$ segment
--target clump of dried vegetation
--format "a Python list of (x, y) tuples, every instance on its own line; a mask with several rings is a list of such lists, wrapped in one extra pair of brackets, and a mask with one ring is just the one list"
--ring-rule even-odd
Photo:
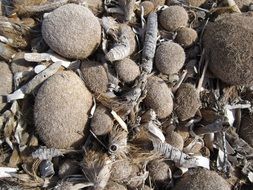
[(0, 189), (47, 189), (72, 190), (76, 189), (99, 190), (201, 190), (246, 190), (253, 188), (253, 115), (252, 111), (253, 97), (253, 22), (252, 1), (248, 0), (107, 0), (0, 0), (0, 11)]

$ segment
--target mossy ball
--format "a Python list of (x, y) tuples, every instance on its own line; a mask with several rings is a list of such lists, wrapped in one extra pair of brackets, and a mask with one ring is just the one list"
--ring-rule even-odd
[(145, 100), (144, 98), (144, 103), (146, 107), (153, 109), (157, 115), (159, 119), (162, 119), (168, 117), (172, 112), (173, 108), (173, 104), (172, 93), (170, 89), (164, 81), (160, 78), (156, 76), (151, 76), (153, 77), (148, 78), (146, 89), (147, 89), (147, 94)]
[(207, 0), (186, 0), (186, 2), (189, 6), (193, 6), (198, 7), (205, 3)]
[(56, 52), (64, 57), (72, 59), (82, 59), (86, 58), (92, 54), (96, 50), (100, 43), (101, 39), (101, 27), (98, 18), (87, 8), (83, 6), (74, 4), (67, 4), (56, 9), (49, 14), (44, 19), (42, 23), (42, 34), (43, 38), (50, 48)]
[(193, 29), (192, 28), (182, 27), (177, 30), (177, 35), (175, 41), (183, 47), (185, 47), (186, 48), (191, 46), (196, 41), (198, 36), (197, 32)]
[(171, 41), (167, 41), (169, 42), (164, 42), (157, 48), (155, 56), (155, 63), (156, 67), (161, 73), (168, 74), (168, 75), (178, 73), (179, 70), (183, 67), (185, 60), (185, 53), (183, 48), (178, 44)]
[(123, 185), (113, 181), (109, 181), (104, 189), (105, 190), (127, 190), (127, 188)]
[(113, 118), (112, 118), (110, 113), (108, 109), (105, 107), (101, 105), (98, 105), (91, 120), (91, 129), (95, 134), (99, 136), (99, 135), (103, 135), (107, 134), (112, 130), (113, 124)]
[(117, 73), (119, 77), (122, 81), (127, 83), (132, 82), (140, 75), (140, 69), (138, 65), (132, 60), (128, 58), (125, 58), (125, 59), (115, 62), (115, 67), (116, 73)]
[(227, 181), (217, 174), (216, 172), (200, 168), (198, 169), (193, 170), (195, 171), (190, 171), (183, 175), (184, 176), (178, 180), (180, 181), (178, 181), (173, 189), (174, 190), (221, 190), (231, 190), (230, 186)]
[(239, 136), (243, 139), (250, 145), (253, 147), (253, 140), (252, 136), (253, 132), (253, 116), (247, 114), (242, 117), (241, 124), (239, 132)]
[(176, 5), (174, 6), (170, 6), (162, 11), (159, 17), (159, 22), (164, 29), (171, 32), (175, 31), (180, 27), (186, 27), (188, 22), (188, 16), (187, 12), (183, 7)]
[(170, 131), (168, 130), (166, 134), (165, 142), (166, 140), (166, 142), (174, 147), (175, 147), (182, 151), (184, 146), (184, 141), (182, 136), (178, 133), (174, 131)]
[(253, 42), (253, 17), (248, 14), (241, 14), (235, 13), (233, 14), (226, 14), (217, 18), (216, 21), (207, 25), (203, 38), (203, 45), (206, 50), (209, 62), (209, 68), (215, 76), (224, 82), (233, 85), (238, 85), (253, 86)]
[(140, 9), (137, 13), (139, 14), (137, 15), (141, 15), (141, 8), (142, 6), (144, 11), (143, 15), (146, 16), (150, 13), (155, 10), (155, 6), (153, 2), (149, 1), (144, 1), (140, 3)]
[(132, 164), (129, 160), (125, 159), (121, 160), (116, 160), (113, 164), (112, 166), (110, 179), (116, 182), (120, 183), (125, 180), (129, 177), (132, 171)]
[(165, 161), (158, 160), (154, 160), (150, 162), (149, 162), (147, 166), (147, 170), (149, 171), (149, 175), (154, 182), (159, 185), (159, 183), (165, 183), (167, 180), (169, 183), (171, 176), (170, 169), (169, 165), (164, 162)]
[(56, 148), (65, 149), (78, 146), (83, 142), (84, 138), (84, 132), (88, 116), (87, 114), (91, 107), (92, 103), (92, 96), (88, 90), (85, 86), (83, 82), (74, 72), (70, 71), (63, 71), (55, 74), (45, 81), (42, 86), (41, 86), (35, 99), (34, 112), (34, 117), (36, 130), (40, 138), (45, 144), (48, 147)]
[(180, 86), (175, 95), (175, 106), (174, 108), (177, 115), (181, 121), (185, 121), (185, 120), (189, 119), (194, 116), (201, 105), (199, 94), (196, 89), (193, 85), (188, 83), (185, 83)]
[(82, 74), (85, 84), (92, 92), (96, 94), (105, 93), (107, 90), (109, 81), (108, 80), (107, 74), (105, 69), (102, 64), (98, 62), (85, 60), (85, 61), (82, 62), (81, 69)]
[[(0, 61), (0, 92), (0, 96), (7, 95), (11, 93), (12, 91), (13, 85), (13, 78), (12, 73), (10, 69), (8, 64), (2, 61)], [(0, 112), (6, 105), (6, 103), (2, 102), (2, 99), (0, 99)]]

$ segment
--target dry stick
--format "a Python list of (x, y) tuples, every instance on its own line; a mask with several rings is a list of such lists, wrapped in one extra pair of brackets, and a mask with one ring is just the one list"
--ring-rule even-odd
[(175, 93), (181, 85), (185, 78), (187, 74), (187, 70), (183, 70), (183, 73), (180, 78), (176, 85), (172, 88), (172, 92)]
[(200, 93), (201, 91), (201, 90), (203, 83), (204, 79), (208, 64), (209, 61), (207, 60), (206, 59), (205, 63), (201, 77), (200, 77), (197, 89), (197, 92)]

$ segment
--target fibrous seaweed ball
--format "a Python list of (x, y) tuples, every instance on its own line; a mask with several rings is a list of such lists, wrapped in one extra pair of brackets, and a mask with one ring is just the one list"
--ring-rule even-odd
[[(149, 1), (144, 1), (140, 3), (140, 10), (142, 6), (143, 7), (143, 11), (144, 11), (143, 15), (146, 16), (153, 11), (154, 11), (155, 7), (153, 2)], [(141, 10), (140, 11), (139, 9), (138, 14), (141, 15)]]
[(184, 83), (186, 84), (182, 84), (175, 94), (175, 111), (177, 115), (181, 121), (185, 121), (185, 120), (189, 119), (194, 116), (201, 105), (199, 94), (194, 86), (188, 83)]
[(147, 94), (145, 99), (144, 100), (144, 104), (148, 107), (154, 110), (158, 117), (158, 118), (162, 119), (168, 117), (172, 112), (173, 108), (173, 104), (172, 93), (165, 82), (160, 78), (155, 76), (151, 76), (153, 77), (148, 78), (147, 85)]
[(239, 136), (243, 139), (250, 145), (253, 147), (253, 137), (252, 139), (253, 131), (253, 116), (251, 115), (244, 115), (242, 118), (241, 124), (239, 132)]
[(231, 189), (227, 181), (217, 174), (216, 172), (200, 168), (198, 169), (196, 169), (190, 173), (190, 171), (183, 175), (183, 177), (179, 179), (178, 183), (176, 183), (175, 188), (174, 186), (173, 190), (229, 190)]
[(123, 185), (113, 181), (109, 181), (106, 186), (104, 190), (127, 190), (127, 188)]
[(248, 14), (236, 14), (226, 14), (222, 16), (218, 17), (214, 23), (209, 23), (206, 27), (203, 40), (203, 44), (206, 50), (208, 56), (209, 64), (208, 63), (209, 68), (217, 78), (221, 79), (224, 82), (233, 85), (238, 85), (253, 86), (253, 64), (252, 66), (253, 58), (253, 43), (251, 43), (253, 40), (253, 17)]
[(170, 42), (165, 42), (163, 43), (157, 48), (155, 56), (155, 62), (157, 69), (161, 72), (165, 74), (174, 74), (178, 72), (183, 66), (185, 61), (185, 54), (184, 50), (179, 44), (169, 41)]
[(160, 16), (159, 17), (159, 22), (163, 28), (167, 30), (172, 32), (176, 30), (180, 27), (186, 27), (187, 25), (188, 19), (188, 15), (185, 9), (182, 7), (176, 5), (174, 6), (170, 6), (161, 12)]
[(114, 162), (112, 166), (110, 179), (116, 182), (120, 183), (125, 180), (129, 177), (132, 171), (132, 165), (129, 160), (125, 159), (121, 160), (118, 160)]
[(174, 147), (178, 148), (179, 150), (183, 150), (184, 145), (184, 141), (182, 136), (178, 133), (174, 131), (170, 131), (168, 130), (166, 134), (166, 142)]
[[(6, 95), (12, 92), (12, 74), (8, 64), (2, 61), (0, 61), (0, 96)], [(0, 112), (6, 105), (6, 103), (2, 102), (2, 99), (0, 99)]]
[(107, 108), (101, 105), (99, 105), (96, 109), (94, 114), (91, 120), (91, 130), (97, 135), (104, 135), (108, 133), (112, 130), (113, 124), (113, 120), (110, 113), (107, 109)]
[(80, 163), (74, 160), (68, 159), (66, 160), (60, 165), (59, 169), (58, 174), (60, 178), (64, 178), (70, 175), (75, 175), (81, 173), (81, 169), (79, 164)]
[(74, 4), (67, 4), (57, 9), (52, 12), (43, 20), (42, 27), (42, 34), (43, 38), (50, 48), (56, 52), (64, 57), (74, 59), (82, 59), (86, 58), (94, 52), (99, 45), (101, 40), (101, 27), (97, 17), (95, 17), (91, 11), (87, 8), (83, 6)]
[(138, 65), (132, 60), (128, 58), (125, 58), (125, 59), (118, 61), (114, 64), (116, 64), (115, 69), (119, 77), (122, 81), (127, 83), (132, 82), (140, 75), (140, 69)]
[(196, 41), (198, 36), (197, 32), (193, 29), (191, 28), (183, 27), (181, 28), (177, 31), (176, 42), (182, 46), (183, 47), (189, 47)]
[(92, 104), (92, 97), (89, 91), (85, 86), (83, 82), (74, 72), (70, 71), (62, 71), (64, 72), (59, 72), (47, 79), (42, 86), (41, 86), (35, 99), (34, 111), (34, 115), (36, 130), (40, 138), (45, 144), (48, 147), (67, 149), (71, 147), (75, 147), (80, 145), (83, 141), (84, 132), (86, 123), (88, 118), (87, 114)]
[(103, 66), (99, 62), (91, 61), (83, 61), (81, 66), (81, 70), (85, 84), (89, 89), (90, 90), (96, 94), (104, 93), (107, 91), (108, 83), (108, 79), (107, 74)]

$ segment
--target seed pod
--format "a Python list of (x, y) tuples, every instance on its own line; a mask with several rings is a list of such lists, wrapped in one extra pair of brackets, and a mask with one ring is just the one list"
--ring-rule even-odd
[(172, 146), (177, 148), (182, 151), (184, 146), (184, 141), (182, 136), (178, 133), (177, 132), (168, 130), (166, 134), (166, 139), (165, 141)]
[(187, 26), (188, 18), (189, 20), (188, 15), (186, 11), (183, 7), (175, 5), (176, 6), (170, 6), (161, 12), (159, 19), (159, 21), (162, 27), (167, 30), (170, 31), (174, 31), (178, 29), (179, 27), (183, 27)]
[(140, 74), (140, 69), (138, 65), (132, 60), (128, 58), (125, 58), (125, 59), (115, 62), (116, 66), (115, 68), (118, 75), (121, 80), (127, 83), (129, 82), (133, 82)]
[(148, 107), (154, 110), (158, 117), (158, 118), (162, 119), (167, 117), (172, 113), (173, 107), (173, 102), (171, 94), (171, 91), (163, 80), (158, 77), (154, 76), (153, 76), (149, 78), (147, 82), (147, 95), (145, 99), (144, 100), (144, 104)]
[(0, 84), (0, 113), (3, 108), (4, 108), (6, 104), (2, 101), (2, 97), (1, 96), (6, 95), (12, 92), (12, 87), (13, 89), (12, 82), (12, 77), (13, 77), (10, 69), (9, 68), (8, 64), (2, 61), (0, 61), (0, 82), (1, 80)]
[(78, 59), (82, 59), (86, 58), (90, 55), (96, 50), (100, 43), (101, 39), (101, 28), (100, 24), (98, 20), (89, 9), (80, 5), (71, 4), (67, 4), (57, 9), (52, 12), (43, 20), (42, 27), (42, 35), (45, 41), (49, 46), (52, 49), (59, 54), (67, 58)]
[(104, 190), (127, 190), (127, 189), (124, 185), (117, 183), (113, 181), (109, 181), (107, 184), (107, 185)]
[(107, 74), (104, 68), (100, 63), (92, 61), (83, 61), (81, 66), (81, 70), (85, 84), (89, 89), (90, 90), (96, 94), (104, 93), (107, 91), (108, 83), (108, 79)]
[(111, 175), (110, 179), (113, 181), (118, 182), (116, 183), (121, 183), (129, 177), (132, 171), (132, 165), (128, 159), (124, 159), (122, 160), (118, 160), (113, 163), (111, 171)]
[(173, 190), (183, 190), (181, 189), (188, 190), (198, 190), (202, 189), (209, 190), (229, 190), (231, 189), (230, 186), (225, 179), (224, 179), (215, 172), (214, 171), (210, 171), (205, 169), (199, 168), (200, 169), (196, 169), (191, 172), (190, 171), (183, 175), (183, 177), (179, 179), (178, 183), (176, 183), (175, 188), (174, 186)]
[[(144, 11), (144, 16), (146, 16), (150, 13), (155, 10), (155, 7), (153, 2), (149, 1), (144, 1), (140, 3), (140, 8), (143, 7)], [(140, 11), (136, 12), (140, 15), (141, 15), (141, 12)]]
[(251, 115), (246, 115), (242, 117), (241, 125), (240, 128), (239, 132), (239, 136), (243, 139), (250, 145), (253, 147), (253, 140), (252, 136), (253, 130), (253, 116)]
[(79, 145), (83, 140), (83, 134), (88, 117), (87, 114), (91, 106), (92, 102), (92, 96), (78, 76), (74, 73), (70, 71), (65, 71), (57, 73), (46, 80), (39, 90), (35, 100), (34, 111), (34, 116), (36, 129), (41, 139), (46, 145), (48, 147), (60, 148), (65, 149)]
[(96, 109), (94, 114), (91, 120), (91, 128), (94, 133), (99, 136), (100, 135), (104, 135), (108, 133), (112, 130), (113, 124), (113, 120), (110, 113), (107, 108), (101, 105), (99, 105)]
[(252, 62), (253, 46), (251, 42), (253, 39), (253, 17), (246, 13), (244, 14), (226, 14), (221, 16), (213, 23), (208, 24), (204, 34), (203, 41), (204, 46), (207, 51), (209, 59), (209, 68), (217, 78), (221, 79), (223, 82), (234, 85), (238, 85), (253, 86), (253, 67)]
[(185, 54), (184, 50), (181, 46), (176, 43), (169, 41), (171, 42), (165, 42), (163, 43), (157, 48), (155, 58), (155, 62), (157, 69), (161, 72), (165, 74), (174, 74), (178, 72), (183, 66), (185, 61)]
[(196, 31), (194, 29), (185, 27), (180, 28), (177, 32), (176, 41), (176, 42), (181, 45), (181, 46), (186, 48), (189, 47), (196, 41), (198, 36)]
[(59, 169), (58, 174), (60, 178), (64, 178), (71, 175), (79, 174), (81, 172), (79, 163), (77, 161), (69, 159), (65, 160), (60, 166)]
[(175, 105), (174, 109), (175, 109), (177, 115), (181, 121), (184, 121), (194, 116), (201, 105), (199, 94), (194, 86), (188, 83), (184, 84), (183, 83), (177, 91), (175, 97)]

